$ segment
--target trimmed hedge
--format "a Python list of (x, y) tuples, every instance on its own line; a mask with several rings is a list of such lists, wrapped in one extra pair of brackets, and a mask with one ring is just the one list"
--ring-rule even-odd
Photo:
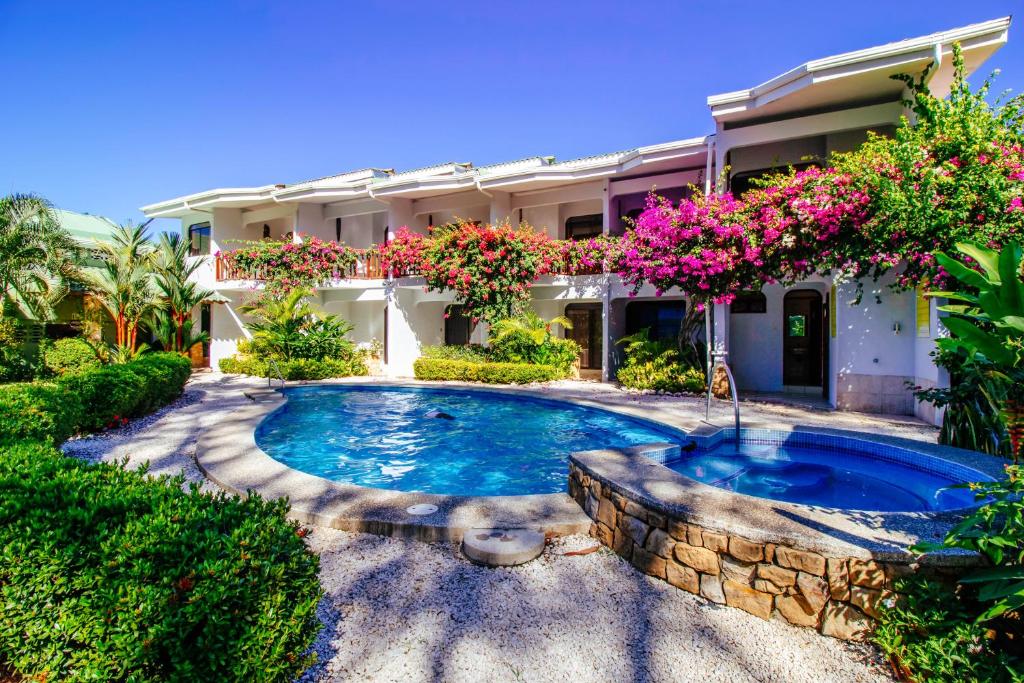
[(46, 440), (59, 444), (75, 433), (101, 430), (117, 418), (143, 415), (174, 400), (180, 394), (191, 372), (191, 365), (188, 359), (174, 353), (152, 353), (128, 364), (100, 366), (65, 375), (53, 381), (0, 386), (0, 443), (27, 439)]
[(0, 623), (0, 661), (34, 680), (139, 681), (294, 680), (313, 660), (307, 651), (319, 628), (315, 612), (320, 596), (317, 557), (305, 548), (298, 525), (286, 518), (287, 502), (201, 493), (195, 485), (183, 491), (183, 478), (150, 478), (141, 470), (126, 470), (118, 465), (94, 465), (64, 456), (52, 446), (36, 441), (0, 447), (0, 593), (4, 616)]
[(285, 380), (312, 380), (353, 376), (364, 376), (370, 374), (362, 355), (354, 355), (349, 359), (331, 358), (319, 360), (307, 359), (276, 360), (276, 368), (266, 360), (250, 356), (237, 356), (221, 359), (219, 365), (221, 372), (233, 374), (244, 374), (260, 377), (276, 377), (279, 369)]
[(57, 340), (43, 352), (43, 363), (48, 371), (54, 375), (61, 376), (69, 373), (78, 372), (88, 368), (99, 366), (101, 362), (93, 348), (82, 338), (74, 337)]
[(523, 384), (551, 381), (566, 378), (566, 372), (550, 365), (543, 365), (512, 363), (483, 363), (455, 360), (420, 358), (414, 362), (414, 374), (417, 379), (441, 381), (452, 380), (498, 384)]

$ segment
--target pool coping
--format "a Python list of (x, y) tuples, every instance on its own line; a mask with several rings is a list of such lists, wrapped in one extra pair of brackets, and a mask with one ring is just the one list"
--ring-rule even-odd
[[(955, 550), (941, 550), (918, 556), (908, 551), (908, 547), (922, 541), (940, 542), (948, 530), (970, 509), (918, 512), (882, 512), (838, 509), (784, 502), (731, 492), (689, 478), (667, 467), (661, 461), (619, 449), (604, 449), (571, 454), (569, 463), (614, 492), (660, 514), (730, 536), (739, 536), (753, 542), (785, 545), (831, 557), (848, 557), (900, 562), (917, 561), (923, 564), (954, 567), (977, 563), (975, 554)], [(793, 425), (789, 427), (773, 427), (772, 431), (871, 441), (956, 463), (994, 478), (1002, 476), (1006, 461), (981, 453), (899, 437), (837, 429)], [(731, 437), (734, 429), (704, 425), (690, 435), (701, 438)]]

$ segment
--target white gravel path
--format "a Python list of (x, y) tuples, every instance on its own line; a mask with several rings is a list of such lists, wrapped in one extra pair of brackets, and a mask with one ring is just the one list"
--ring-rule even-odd
[[(321, 579), (326, 595), (319, 612), (325, 627), (315, 646), (321, 660), (302, 680), (317, 681), (637, 681), (887, 681), (887, 669), (871, 648), (847, 644), (778, 622), (766, 622), (739, 610), (721, 607), (639, 573), (608, 550), (568, 557), (565, 551), (595, 546), (592, 538), (571, 537), (553, 542), (540, 559), (516, 569), (487, 569), (465, 562), (456, 548), (314, 527), (308, 541), (321, 558)], [(153, 474), (184, 472), (187, 480), (206, 483), (194, 462), (196, 438), (204, 428), (244, 401), (240, 389), (266, 385), (256, 380), (210, 374), (195, 377), (178, 403), (115, 432), (69, 442), (65, 452), (94, 461), (128, 460), (130, 466), (148, 462)], [(550, 388), (550, 393), (605, 393), (608, 387), (576, 384)], [(672, 397), (637, 397), (646, 402), (670, 402)], [(909, 423), (899, 431), (928, 433)], [(776, 407), (764, 411), (780, 420)]]

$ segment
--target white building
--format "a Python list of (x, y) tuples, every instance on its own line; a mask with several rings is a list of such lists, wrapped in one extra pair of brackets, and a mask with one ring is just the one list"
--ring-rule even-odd
[[(444, 318), (444, 309), (454, 301), (449, 293), (424, 292), (420, 278), (384, 279), (373, 248), (391, 238), (402, 225), (419, 232), (458, 218), (486, 221), (523, 221), (559, 239), (624, 232), (623, 216), (636, 215), (651, 188), (677, 201), (691, 184), (712, 189), (721, 169), (731, 190), (740, 191), (751, 178), (774, 168), (826, 160), (830, 152), (854, 149), (868, 132), (892, 130), (905, 114), (903, 85), (891, 75), (927, 73), (932, 92), (943, 95), (952, 80), (952, 44), (959, 41), (970, 73), (1006, 42), (1010, 20), (1005, 18), (808, 62), (751, 89), (708, 97), (715, 134), (567, 161), (542, 156), (479, 168), (467, 163), (447, 163), (406, 172), (370, 168), (295, 184), (210, 190), (141, 207), (148, 217), (179, 218), (197, 257), (203, 259), (202, 284), (228, 297), (232, 303), (201, 314), (212, 336), (210, 363), (231, 355), (246, 330), (237, 306), (256, 284), (226, 271), (213, 255), (237, 247), (232, 241), (316, 236), (365, 250), (353, 276), (317, 289), (321, 307), (353, 322), (355, 341), (381, 340), (385, 346), (384, 369), (389, 376), (409, 376), (422, 346), (466, 339), (459, 317)], [(928, 405), (915, 404), (906, 382), (929, 386), (944, 382), (930, 356), (939, 327), (934, 305), (912, 292), (896, 294), (883, 283), (867, 282), (862, 303), (852, 306), (855, 284), (834, 284), (828, 277), (811, 279), (792, 287), (768, 286), (760, 293), (714, 309), (714, 344), (728, 354), (740, 390), (763, 392), (797, 392), (821, 396), (838, 408), (919, 415), (932, 420)], [(687, 302), (681, 296), (644, 290), (632, 299), (616, 275), (546, 276), (533, 286), (533, 307), (545, 317), (566, 313), (577, 323), (571, 333), (582, 345), (581, 366), (609, 379), (620, 359), (615, 340), (642, 327), (674, 331)], [(802, 337), (787, 334), (788, 327), (807, 329)], [(798, 320), (806, 325), (788, 326), (786, 320)], [(486, 331), (472, 333), (479, 342)]]

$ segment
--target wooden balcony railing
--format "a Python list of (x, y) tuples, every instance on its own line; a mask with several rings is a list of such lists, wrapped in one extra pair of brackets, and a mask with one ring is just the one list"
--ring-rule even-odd
[[(384, 277), (380, 254), (376, 248), (356, 250), (356, 260), (347, 268), (331, 273), (329, 280), (357, 280), (380, 279)], [(227, 281), (264, 281), (268, 279), (268, 269), (265, 267), (253, 269), (244, 269), (233, 267), (226, 259), (218, 255), (215, 260), (215, 277), (218, 282)]]

